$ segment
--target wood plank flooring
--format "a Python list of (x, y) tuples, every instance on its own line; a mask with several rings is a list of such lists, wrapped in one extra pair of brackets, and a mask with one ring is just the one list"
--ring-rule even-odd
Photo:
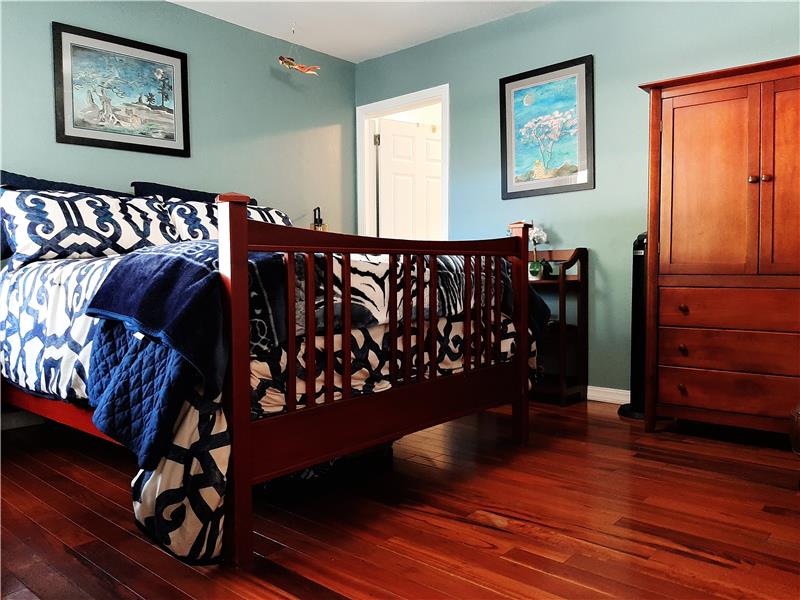
[(255, 493), (257, 566), (250, 573), (228, 568), (186, 566), (150, 544), (132, 521), (129, 486), (136, 462), (122, 449), (51, 424), (2, 434), (2, 555), (0, 575), (3, 599), (268, 598), (582, 598), (800, 598), (800, 458), (779, 447), (786, 440), (746, 434), (734, 441), (676, 431), (645, 435), (640, 425), (619, 420), (614, 406), (591, 403), (565, 408), (533, 406), (532, 441), (523, 449), (510, 444), (510, 414), (503, 408), (410, 435), (395, 444), (393, 455), (352, 460), (322, 483), (283, 482)]

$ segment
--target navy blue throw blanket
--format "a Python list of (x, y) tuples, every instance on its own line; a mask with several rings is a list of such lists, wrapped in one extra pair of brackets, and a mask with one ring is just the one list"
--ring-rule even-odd
[[(154, 469), (170, 441), (175, 419), (184, 400), (212, 402), (222, 390), (228, 360), (225, 330), (223, 285), (218, 269), (218, 246), (216, 241), (196, 241), (145, 248), (125, 255), (109, 274), (90, 304), (86, 314), (103, 319), (94, 338), (88, 387), (89, 402), (95, 409), (93, 420), (98, 429), (136, 452), (141, 469)], [(274, 253), (251, 253), (250, 260), (251, 317), (259, 323), (251, 328), (260, 338), (250, 342), (272, 350), (277, 342), (270, 303), (262, 277), (271, 275), (276, 263), (283, 265), (282, 255)], [(270, 276), (275, 285), (284, 280)]]

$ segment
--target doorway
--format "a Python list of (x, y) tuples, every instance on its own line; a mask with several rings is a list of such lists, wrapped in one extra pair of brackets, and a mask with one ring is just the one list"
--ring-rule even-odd
[(449, 86), (445, 85), (363, 106), (357, 107), (358, 232), (362, 235), (381, 237), (426, 240), (448, 240)]

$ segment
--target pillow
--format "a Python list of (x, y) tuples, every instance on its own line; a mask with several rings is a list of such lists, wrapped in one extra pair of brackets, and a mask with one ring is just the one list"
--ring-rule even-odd
[(121, 198), (110, 196), (58, 191), (6, 191), (0, 197), (0, 220), (8, 236), (9, 245), (14, 252), (10, 260), (10, 268), (15, 269), (34, 261), (43, 259), (100, 257), (123, 254), (142, 247), (167, 244), (177, 241), (177, 236), (163, 202), (156, 198)]
[(108, 195), (120, 198), (126, 197), (130, 197), (130, 194), (124, 193), (88, 186), (40, 179), (18, 174), (0, 169), (0, 188), (11, 190), (54, 190), (70, 192), (82, 192), (90, 194), (97, 194)]
[[(129, 194), (125, 194), (93, 187), (41, 179), (31, 177), (3, 170), (0, 170), (0, 188), (11, 190), (55, 190), (81, 192), (96, 194), (105, 194), (117, 197), (129, 197)], [(8, 244), (8, 235), (0, 223), (0, 259), (7, 259), (13, 252)]]
[[(180, 241), (207, 239), (218, 239), (218, 204), (210, 204), (201, 202), (183, 201), (179, 199), (171, 199), (165, 202)], [(278, 209), (256, 206), (247, 206), (248, 218), (257, 221), (280, 225), (292, 226), (292, 222), (287, 215)]]
[[(176, 201), (180, 200), (193, 202), (214, 203), (219, 193), (193, 190), (157, 183), (149, 182), (141, 182), (135, 181), (130, 184), (134, 189), (134, 193), (137, 197), (158, 196)], [(251, 198), (249, 204), (256, 205), (256, 200)]]

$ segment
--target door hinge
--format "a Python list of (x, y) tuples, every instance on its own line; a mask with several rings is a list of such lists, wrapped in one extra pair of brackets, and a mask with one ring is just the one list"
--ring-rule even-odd
[(379, 134), (374, 134), (373, 139), (374, 145), (376, 146), (380, 146), (381, 140), (381, 135)]
[(663, 120), (660, 120), (659, 127), (659, 131), (662, 132), (663, 132)]

